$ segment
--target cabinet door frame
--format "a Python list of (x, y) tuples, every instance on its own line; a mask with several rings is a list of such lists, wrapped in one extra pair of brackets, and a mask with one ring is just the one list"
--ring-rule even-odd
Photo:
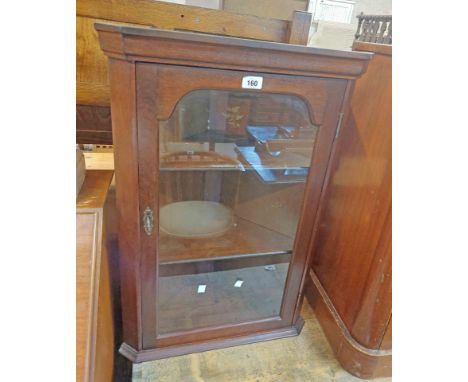
[[(140, 306), (141, 312), (142, 345), (143, 349), (166, 347), (262, 333), (294, 326), (299, 319), (299, 312), (302, 301), (301, 292), (308, 266), (310, 241), (313, 235), (315, 220), (340, 114), (350, 81), (343, 79), (267, 74), (265, 73), (179, 66), (136, 62), (135, 66), (136, 84), (136, 110), (139, 202), (140, 218), (147, 207), (153, 209), (154, 227), (152, 235), (147, 235), (140, 225), (139, 287), (141, 294)], [(302, 207), (282, 301), (280, 316), (249, 322), (161, 335), (157, 334), (157, 282), (159, 269), (157, 261), (158, 257), (159, 165), (159, 121), (168, 119), (174, 110), (177, 103), (182, 97), (192, 91), (201, 89), (284, 94), (294, 95), (303, 99), (308, 107), (311, 121), (318, 126), (318, 131), (311, 163), (311, 170), (307, 179)], [(263, 76), (263, 90), (241, 89), (241, 81), (243, 76)]]

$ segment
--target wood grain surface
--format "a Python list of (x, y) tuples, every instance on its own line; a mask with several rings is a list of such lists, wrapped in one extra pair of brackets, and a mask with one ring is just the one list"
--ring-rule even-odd
[[(356, 82), (349, 113), (343, 125), (325, 193), (318, 230), (312, 253), (312, 269), (331, 303), (331, 308), (318, 315), (320, 322), (329, 329), (330, 337), (340, 336), (337, 327), (329, 327), (330, 311), (335, 311), (352, 339), (368, 350), (382, 351), (391, 349), (392, 281), (392, 260), (391, 256), (392, 222), (392, 65), (391, 46), (359, 42), (355, 44), (355, 49), (370, 51), (376, 53), (366, 73)], [(343, 364), (353, 372), (375, 376), (382, 372), (388, 375), (389, 369), (382, 370), (376, 360), (357, 370), (353, 365), (360, 357), (360, 351), (339, 352), (340, 344), (333, 348)]]
[(293, 13), (293, 19), (289, 26), (288, 30), (289, 34), (288, 40), (289, 44), (307, 45), (308, 36), (312, 20), (312, 14), (308, 12), (303, 12), (297, 11)]
[[(317, 140), (311, 166), (315, 170), (307, 180), (302, 210), (297, 233), (293, 248), (294, 255), (288, 276), (280, 317), (273, 317), (259, 321), (240, 322), (236, 325), (212, 327), (188, 332), (177, 332), (157, 337), (157, 275), (154, 271), (163, 246), (159, 245), (154, 235), (140, 235), (141, 247), (138, 260), (145, 265), (138, 270), (141, 282), (142, 320), (143, 338), (143, 349), (160, 349), (147, 356), (160, 357), (164, 354), (181, 354), (171, 352), (171, 347), (178, 348), (177, 352), (183, 351), (182, 346), (199, 344), (202, 349), (209, 341), (225, 339), (227, 346), (235, 337), (244, 336), (254, 337), (258, 333), (258, 340), (262, 339), (263, 333), (284, 328), (292, 328), (298, 320), (298, 298), (307, 260), (308, 240), (317, 208), (323, 179), (345, 91), (348, 81), (344, 79), (302, 78), (280, 75), (264, 74), (264, 91), (275, 94), (296, 94), (302, 97), (307, 105), (313, 105), (314, 120), (322, 124), (321, 133)], [(242, 72), (200, 68), (160, 65), (145, 63), (136, 63), (138, 145), (134, 148), (138, 153), (138, 175), (140, 215), (147, 206), (157, 211), (160, 192), (158, 171), (159, 165), (157, 127), (162, 119), (169, 118), (179, 98), (194, 89), (204, 88), (237, 91), (242, 78)], [(172, 39), (186, 44), (185, 54), (200, 53), (200, 38), (203, 45), (209, 41), (215, 41), (223, 52), (210, 49), (206, 58), (227, 59), (228, 53), (239, 46), (250, 46), (251, 41), (243, 40), (223, 46), (227, 38), (220, 40), (213, 36), (194, 36), (184, 33), (153, 31), (147, 36), (147, 30), (140, 30), (143, 49), (149, 49), (146, 53), (152, 55), (154, 47)], [(104, 45), (113, 51), (115, 46), (113, 40), (116, 29), (107, 27), (99, 33)], [(269, 46), (271, 58), (278, 57), (285, 46)], [(120, 236), (125, 242), (135, 240), (128, 232), (121, 231)], [(170, 57), (175, 48), (179, 56), (178, 47), (173, 45), (169, 51), (160, 50)], [(306, 49), (302, 53), (312, 55), (315, 51)], [(295, 87), (292, 93), (290, 88), (296, 84), (304, 86)], [(369, 56), (358, 56), (366, 62)], [(244, 68), (239, 60), (238, 68)], [(156, 227), (158, 215), (154, 215)], [(120, 184), (117, 177), (117, 191)], [(138, 32), (135, 28), (131, 33)]]
[(77, 210), (76, 217), (76, 241), (77, 247), (76, 254), (77, 278), (76, 285), (76, 318), (77, 322), (76, 337), (76, 363), (77, 381), (92, 382), (112, 382), (114, 360), (114, 329), (109, 260), (105, 239), (104, 208), (106, 197), (113, 175), (113, 171), (88, 171), (76, 203)]
[[(351, 112), (343, 127), (331, 181), (327, 188), (327, 194), (313, 256), (313, 268), (344, 322), (359, 342), (371, 348), (378, 348), (391, 313), (391, 160), (392, 156), (391, 145), (392, 132), (391, 127), (391, 56), (376, 54), (366, 74), (357, 82), (351, 103)], [(383, 288), (380, 297), (374, 295), (380, 290), (375, 288)], [(378, 328), (371, 329), (376, 324)]]
[[(100, 48), (97, 32), (94, 27), (95, 23), (111, 23), (119, 25), (149, 26), (172, 30), (184, 30), (262, 40), (307, 45), (311, 19), (307, 12), (295, 11), (292, 15), (292, 21), (279, 20), (251, 15), (243, 15), (224, 11), (149, 0), (138, 1), (132, 0), (105, 1), (95, 0), (77, 0), (76, 32), (76, 77), (77, 87), (76, 92), (77, 114), (77, 143), (112, 143), (111, 126), (110, 118), (102, 118), (103, 113), (110, 116), (110, 91), (106, 57)], [(95, 126), (99, 126), (99, 132), (95, 131)], [(88, 106), (88, 110), (84, 110), (82, 106)]]
[(264, 17), (285, 20), (292, 20), (294, 11), (306, 11), (310, 0), (257, 0), (253, 1), (249, 0), (224, 0), (221, 2), (224, 10), (240, 14), (255, 15), (262, 17)]
[(304, 46), (236, 38), (157, 29), (130, 27), (106, 24), (96, 24), (102, 49), (108, 56), (135, 62), (138, 61), (235, 70), (257, 72), (352, 79), (358, 78), (364, 72), (372, 55), (368, 53), (341, 51), (308, 47)]
[(110, 1), (90, 0), (77, 0), (77, 15), (106, 20), (137, 24), (166, 29), (186, 30), (221, 35), (225, 35), (274, 41), (286, 41), (286, 33), (288, 22), (284, 20), (271, 19), (248, 15), (242, 15), (226, 11), (148, 0), (114, 0)]
[[(119, 0), (115, 1), (85, 0), (77, 0), (76, 30), (77, 74), (77, 104), (82, 105), (110, 106), (110, 98), (109, 81), (107, 67), (107, 61), (99, 46), (98, 36), (94, 26), (95, 22), (123, 25), (136, 25), (173, 30), (184, 30), (278, 42), (287, 42), (292, 29), (293, 43), (306, 45), (310, 26), (310, 20), (308, 27), (305, 12), (294, 13), (293, 22), (249, 15), (243, 15), (221, 10), (216, 10), (149, 0)], [(94, 143), (92, 142), (78, 142), (82, 143)]]
[(370, 379), (378, 377), (386, 377), (391, 376), (392, 368), (392, 354), (391, 350), (379, 349), (371, 349), (361, 345), (353, 337), (337, 312), (330, 298), (324, 289), (314, 272), (310, 270), (310, 278), (305, 291), (308, 300), (311, 304), (322, 328), (337, 359), (345, 370), (363, 379)]
[(138, 280), (140, 269), (139, 265), (140, 247), (139, 239), (140, 235), (140, 224), (138, 186), (137, 133), (135, 115), (136, 111), (135, 92), (135, 65), (124, 61), (116, 60), (109, 60), (112, 88), (112, 103), (116, 106), (112, 114), (113, 133), (115, 153), (114, 160), (116, 183), (120, 182), (123, 186), (116, 188), (116, 201), (118, 213), (119, 232), (127, 232), (128, 236), (119, 235), (119, 251), (127, 255), (120, 258), (121, 284), (126, 286), (121, 291), (122, 305), (126, 308), (122, 310), (123, 322), (123, 333), (128, 343), (137, 348), (141, 348), (141, 322), (140, 285)]
[[(119, 240), (121, 253), (122, 299), (124, 342), (120, 348), (122, 353), (137, 362), (222, 347), (296, 335), (300, 332), (303, 323), (299, 315), (310, 252), (309, 244), (315, 224), (331, 150), (334, 145), (340, 117), (344, 110), (353, 81), (365, 71), (371, 54), (334, 51), (260, 41), (142, 28), (124, 27), (98, 24), (97, 28), (102, 49), (109, 58), (113, 131), (114, 135), (117, 202), (120, 223)], [(309, 107), (310, 120), (320, 125), (320, 132), (314, 142), (314, 153), (311, 159), (312, 172), (306, 179), (301, 210), (279, 315), (225, 325), (220, 324), (184, 331), (158, 332), (159, 269), (157, 265), (161, 255), (160, 239), (154, 229), (142, 230), (142, 217), (147, 209), (158, 211), (160, 198), (159, 151), (159, 127), (172, 113), (179, 99), (186, 94), (198, 89), (215, 89), (238, 92), (244, 74), (262, 75), (264, 84), (262, 91), (266, 93), (295, 95), (302, 98)], [(153, 213), (154, 227), (158, 227), (158, 213)]]
[(105, 106), (81, 105), (76, 105), (76, 142), (80, 144), (112, 144), (112, 129), (110, 108)]

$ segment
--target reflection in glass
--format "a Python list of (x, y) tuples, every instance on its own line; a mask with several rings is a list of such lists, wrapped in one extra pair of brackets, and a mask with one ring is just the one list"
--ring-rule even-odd
[(305, 181), (308, 175), (317, 128), (311, 122), (306, 104), (296, 96), (246, 92), (238, 92), (199, 90), (190, 93), (180, 100), (169, 120), (160, 122), (160, 185), (159, 236), (158, 333), (162, 334), (246, 322), (280, 315), (281, 304), (303, 198)]

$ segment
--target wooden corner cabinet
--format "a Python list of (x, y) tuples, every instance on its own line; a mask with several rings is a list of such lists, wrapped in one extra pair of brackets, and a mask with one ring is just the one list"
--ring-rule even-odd
[(119, 351), (132, 361), (138, 362), (247, 343), (297, 335), (304, 323), (299, 315), (310, 254), (310, 247), (329, 162), (354, 80), (364, 72), (371, 55), (366, 53), (332, 51), (301, 46), (191, 33), (96, 24), (101, 46), (109, 60), (119, 233), (124, 341)]

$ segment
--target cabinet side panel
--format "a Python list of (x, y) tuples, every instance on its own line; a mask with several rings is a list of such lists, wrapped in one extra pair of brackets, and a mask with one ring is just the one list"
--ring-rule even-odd
[(392, 320), (391, 317), (387, 327), (384, 335), (382, 341), (381, 345), (381, 349), (391, 349), (392, 347)]
[(157, 285), (156, 281), (158, 269), (156, 262), (157, 252), (158, 223), (159, 162), (158, 125), (157, 116), (158, 79), (158, 66), (149, 64), (139, 63), (136, 65), (137, 79), (137, 116), (139, 152), (138, 157), (140, 181), (139, 182), (140, 212), (141, 217), (147, 207), (153, 211), (153, 229), (150, 235), (143, 233), (140, 238), (141, 246), (141, 268), (140, 266), (142, 303), (142, 344), (144, 349), (156, 346), (156, 311), (157, 295), (156, 291)]
[(392, 292), (392, 260), (391, 256), (392, 246), (392, 236), (391, 227), (392, 223), (391, 214), (391, 210), (389, 208), (385, 225), (383, 226), (381, 238), (377, 247), (362, 298), (360, 303), (361, 307), (358, 312), (352, 327), (350, 330), (351, 334), (358, 342), (366, 344), (372, 344), (372, 348), (378, 348), (385, 334), (390, 319), (392, 308), (391, 304)]
[(115, 168), (116, 192), (119, 226), (119, 245), (121, 256), (121, 278), (123, 329), (124, 341), (136, 349), (141, 349), (140, 313), (139, 260), (139, 216), (138, 183), (137, 138), (135, 102), (135, 64), (110, 58), (109, 63), (111, 86), (111, 96), (113, 139), (115, 151)]
[[(390, 317), (391, 307), (391, 288), (389, 272), (391, 268), (391, 248), (387, 245), (391, 240), (391, 228), (387, 218), (391, 213), (391, 137), (391, 56), (377, 54), (371, 62), (365, 75), (356, 82), (349, 115), (344, 124), (338, 143), (337, 153), (323, 205), (323, 211), (314, 245), (312, 267), (345, 325), (362, 345), (374, 349), (379, 348), (385, 326)], [(378, 292), (371, 295), (369, 288)]]
[[(94, 381), (99, 381), (108, 382), (112, 381), (114, 362), (114, 320), (112, 308), (111, 283), (110, 274), (109, 253), (105, 242), (101, 247), (101, 259), (99, 281), (99, 291), (97, 315), (96, 350), (96, 359), (94, 367)], [(107, 236), (107, 229), (103, 222), (102, 227), (102, 237), (104, 241)]]

